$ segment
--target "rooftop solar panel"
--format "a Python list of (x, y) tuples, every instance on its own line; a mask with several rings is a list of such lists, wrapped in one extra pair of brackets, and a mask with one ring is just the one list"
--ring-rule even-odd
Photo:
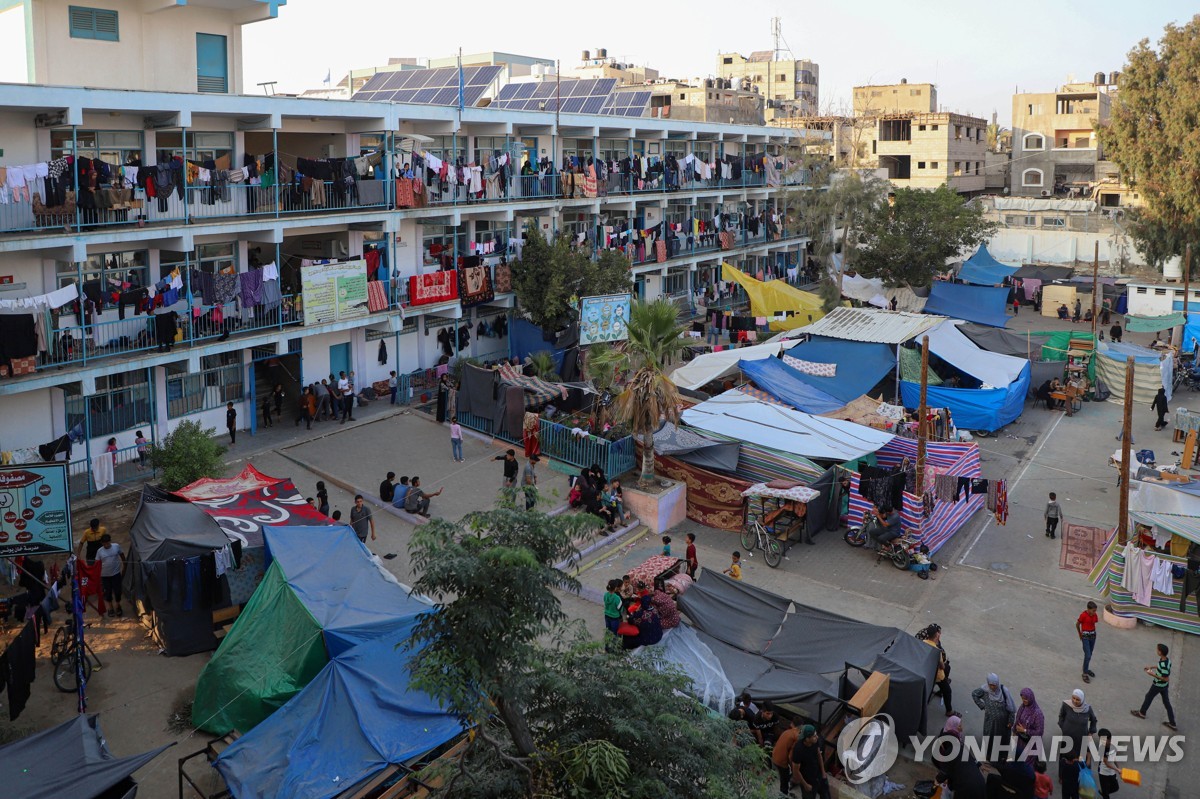
[[(410, 70), (380, 73), (371, 77), (355, 95), (353, 99), (441, 105), (456, 105), (458, 101), (459, 73), (457, 68)], [(463, 67), (464, 105), (476, 106), (487, 88), (501, 72), (502, 66), (488, 66)]]

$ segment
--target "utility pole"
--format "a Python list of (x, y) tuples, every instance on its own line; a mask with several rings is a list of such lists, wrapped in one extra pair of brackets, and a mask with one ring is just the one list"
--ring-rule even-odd
[(916, 474), (916, 496), (924, 496), (926, 451), (928, 434), (927, 409), (928, 366), (929, 358), (929, 339), (926, 334), (922, 340), (921, 385), (918, 412), (918, 444)]
[[(1097, 239), (1095, 245), (1093, 267), (1092, 318), (1092, 330), (1093, 342), (1096, 342), (1098, 319), (1098, 295), (1100, 291), (1100, 287), (1098, 281), (1098, 263), (1099, 243)], [(1093, 343), (1093, 348), (1095, 347), (1095, 343)]]
[(1135, 358), (1129, 355), (1126, 364), (1126, 372), (1122, 434), (1122, 444), (1121, 473), (1118, 528), (1118, 546), (1124, 546), (1128, 539), (1128, 525), (1131, 451), (1134, 372)]
[[(1183, 309), (1184, 325), (1186, 326), (1188, 322), (1190, 291), (1191, 251), (1191, 245), (1189, 241), (1186, 246), (1185, 251), (1184, 276), (1184, 296)], [(1182, 340), (1178, 343), (1182, 346)]]

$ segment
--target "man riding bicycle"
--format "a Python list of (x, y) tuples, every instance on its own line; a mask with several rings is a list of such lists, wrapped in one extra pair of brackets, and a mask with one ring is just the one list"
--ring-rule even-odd
[(889, 509), (886, 514), (880, 512), (878, 506), (872, 505), (871, 512), (879, 523), (869, 533), (870, 537), (881, 549), (889, 546), (892, 541), (900, 537), (903, 533), (901, 525), (901, 516), (898, 510), (894, 508)]

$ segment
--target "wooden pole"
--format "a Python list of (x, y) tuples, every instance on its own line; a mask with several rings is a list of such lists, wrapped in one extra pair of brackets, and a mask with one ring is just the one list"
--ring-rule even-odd
[(1094, 349), (1097, 338), (1098, 314), (1098, 299), (1100, 290), (1098, 280), (1098, 267), (1099, 243), (1097, 239), (1095, 243), (1093, 266), (1092, 317), (1092, 325), (1093, 347)]
[(921, 385), (918, 412), (918, 444), (916, 474), (916, 496), (924, 496), (924, 478), (928, 432), (927, 413), (927, 398), (929, 355), (929, 339), (926, 334), (922, 340)]
[(1134, 368), (1135, 360), (1133, 356), (1128, 356), (1126, 366), (1126, 372), (1122, 434), (1121, 482), (1120, 489), (1118, 530), (1118, 545), (1124, 546), (1128, 539), (1128, 525), (1132, 423)]
[[(1190, 295), (1191, 250), (1191, 244), (1187, 243), (1185, 250), (1184, 277), (1184, 294), (1183, 311), (1184, 325), (1186, 326), (1188, 322), (1188, 310)], [(1182, 339), (1178, 344), (1182, 347)]]

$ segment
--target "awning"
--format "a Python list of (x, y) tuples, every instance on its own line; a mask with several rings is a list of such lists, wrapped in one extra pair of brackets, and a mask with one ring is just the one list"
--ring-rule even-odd
[(804, 457), (844, 462), (873, 453), (893, 439), (892, 435), (853, 423), (820, 417), (755, 400), (738, 391), (731, 391), (684, 411), (681, 419), (690, 426), (734, 439)]
[(931, 352), (962, 371), (993, 387), (1004, 388), (1017, 379), (1027, 367), (1027, 359), (987, 351), (982, 349), (963, 334), (953, 322), (945, 322), (928, 332)]
[(789, 349), (799, 343), (793, 340), (783, 340), (775, 342), (740, 348), (732, 348), (697, 356), (690, 362), (680, 367), (668, 376), (678, 386), (689, 389), (698, 389), (713, 381), (737, 372), (739, 362), (776, 356), (780, 351)]
[(932, 284), (930, 298), (925, 307), (926, 313), (935, 313), (958, 319), (977, 322), (996, 327), (1005, 327), (1008, 319), (1006, 308), (1010, 290), (1006, 288), (994, 288), (937, 281)]
[(1006, 278), (1010, 277), (1017, 271), (1019, 267), (1009, 266), (998, 261), (990, 255), (985, 245), (981, 245), (976, 253), (964, 263), (959, 272), (959, 278), (967, 283), (986, 286), (996, 286), (1002, 284)]
[(895, 344), (910, 340), (941, 322), (941, 318), (929, 315), (869, 308), (851, 308), (841, 307), (835, 309), (820, 320), (802, 330), (806, 334), (853, 341)]

